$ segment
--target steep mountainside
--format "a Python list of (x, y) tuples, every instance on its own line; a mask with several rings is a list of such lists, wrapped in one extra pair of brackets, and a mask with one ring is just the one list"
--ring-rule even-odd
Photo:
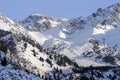
[[(119, 53), (120, 47), (119, 49), (120, 41), (119, 35), (120, 27), (120, 4), (118, 3), (103, 9), (99, 8), (96, 12), (91, 15), (87, 17), (82, 17), (76, 18), (66, 21), (65, 21), (62, 23), (45, 31), (29, 31), (30, 34), (34, 36), (31, 36), (36, 39), (44, 48), (54, 49), (55, 52), (66, 55), (70, 58), (76, 61), (80, 66), (83, 66), (96, 65), (94, 66), (103, 65), (115, 64), (119, 65)], [(109, 59), (110, 57), (110, 61), (105, 59)], [(109, 64), (106, 64), (107, 63)]]
[(32, 15), (31, 15), (22, 21), (18, 22), (21, 24), (27, 29), (33, 31), (43, 31), (49, 29), (49, 28), (54, 27), (62, 23), (63, 22), (68, 20), (66, 19), (61, 19), (53, 17), (47, 17), (40, 14), (34, 14)]
[(8, 18), (2, 14), (0, 14), (0, 79), (3, 80), (21, 80), (19, 79), (26, 80), (41, 80), (39, 79), (48, 80), (99, 80), (97, 79), (103, 80), (107, 80), (114, 79), (118, 80), (120, 79), (119, 74), (120, 66), (119, 68), (120, 62), (120, 33), (119, 35), (120, 29), (120, 4), (118, 3), (103, 9), (99, 8), (96, 12), (91, 15), (87, 17), (80, 17), (68, 20), (66, 19), (61, 19), (52, 17), (48, 17), (38, 14), (34, 14), (21, 21), (13, 21)]
[[(66, 57), (66, 56), (58, 54), (55, 52), (46, 48), (45, 50), (33, 37), (32, 39), (28, 31), (23, 27), (16, 23), (15, 23), (3, 15), (1, 13), (0, 18), (0, 52), (1, 55), (4, 54), (4, 57), (0, 57), (2, 61), (8, 59), (7, 64), (8, 62), (11, 66), (14, 62), (14, 64), (19, 66), (21, 68), (28, 71), (29, 72), (33, 73), (39, 76), (43, 76), (43, 78), (45, 74), (48, 73), (54, 69), (59, 67), (64, 68), (62, 69), (68, 68), (73, 65), (73, 62)], [(6, 65), (2, 64), (5, 66), (7, 66)], [(4, 63), (6, 64), (6, 62)], [(27, 78), (25, 79), (27, 80)], [(62, 59), (63, 58), (65, 59)], [(29, 78), (29, 75), (28, 76)]]

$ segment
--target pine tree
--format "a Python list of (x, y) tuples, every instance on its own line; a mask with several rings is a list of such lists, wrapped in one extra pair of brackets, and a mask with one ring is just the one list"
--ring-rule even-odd
[(2, 61), (1, 60), (1, 65), (4, 66), (8, 65), (7, 64), (7, 61), (5, 57), (4, 57)]

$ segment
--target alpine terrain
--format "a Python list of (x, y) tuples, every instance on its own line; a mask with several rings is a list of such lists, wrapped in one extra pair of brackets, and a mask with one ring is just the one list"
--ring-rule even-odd
[(47, 17), (43, 15), (39, 14), (33, 14), (29, 16), (22, 20), (12, 20), (8, 18), (1, 13), (0, 14), (0, 80), (120, 80), (120, 25), (120, 3), (116, 3), (104, 9), (100, 8), (94, 13), (93, 13), (89, 16), (85, 17), (81, 17), (70, 19), (50, 17)]

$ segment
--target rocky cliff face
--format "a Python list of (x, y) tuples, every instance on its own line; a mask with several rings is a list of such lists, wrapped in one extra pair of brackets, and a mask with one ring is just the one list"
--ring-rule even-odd
[(66, 19), (62, 19), (53, 17), (47, 17), (40, 14), (35, 14), (31, 15), (25, 19), (19, 22), (27, 29), (33, 31), (43, 31), (53, 27), (55, 27), (62, 23), (62, 22), (67, 21)]

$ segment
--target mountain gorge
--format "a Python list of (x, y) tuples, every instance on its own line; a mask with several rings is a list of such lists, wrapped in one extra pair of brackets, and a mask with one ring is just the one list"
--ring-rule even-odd
[(11, 20), (2, 14), (0, 14), (0, 64), (0, 72), (1, 70), (0, 76), (1, 74), (0, 80), (22, 80), (20, 79), (27, 80), (67, 80), (65, 79), (72, 80), (109, 80), (113, 79), (114, 80), (119, 80), (120, 78), (119, 74), (120, 67), (119, 69), (120, 61), (120, 33), (119, 35), (120, 29), (120, 4), (116, 3), (104, 9), (100, 8), (94, 13), (87, 17), (80, 17), (68, 20), (63, 18), (47, 17), (40, 14), (33, 14), (22, 20)]

